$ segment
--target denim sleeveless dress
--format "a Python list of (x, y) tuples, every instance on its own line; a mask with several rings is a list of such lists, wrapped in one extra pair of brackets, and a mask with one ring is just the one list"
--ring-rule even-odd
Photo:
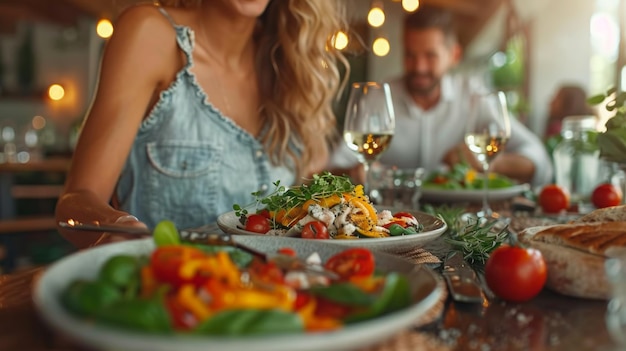
[(116, 194), (119, 208), (135, 216), (152, 228), (161, 220), (171, 220), (180, 228), (194, 227), (214, 223), (219, 215), (232, 210), (233, 204), (247, 205), (254, 201), (253, 192), (260, 191), (266, 193), (274, 190), (274, 182), (280, 180), (281, 185), (292, 185), (296, 176), (290, 167), (272, 165), (261, 143), (252, 135), (238, 126), (210, 103), (210, 99), (200, 87), (190, 69), (193, 65), (194, 34), (190, 27), (175, 24), (162, 7), (158, 8), (171, 21), (175, 29), (178, 45), (187, 58), (187, 62), (167, 89), (161, 92), (158, 102), (141, 124), (116, 188)]

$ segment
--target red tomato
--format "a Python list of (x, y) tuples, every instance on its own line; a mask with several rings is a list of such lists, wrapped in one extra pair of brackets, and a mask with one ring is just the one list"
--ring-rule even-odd
[(406, 222), (404, 221), (399, 220), (395, 221), (392, 221), (382, 226), (387, 229), (393, 225), (393, 224), (397, 224), (404, 228), (406, 228), (408, 226)]
[(358, 277), (364, 277), (369, 276), (374, 273), (375, 265), (375, 260), (372, 252), (364, 248), (350, 248), (332, 256), (327, 261), (324, 266), (327, 269), (338, 274), (341, 279), (348, 279), (353, 276)]
[(190, 330), (194, 328), (197, 324), (197, 319), (189, 312), (182, 305), (175, 296), (167, 296), (165, 299), (165, 305), (171, 320), (174, 329), (181, 330)]
[[(157, 248), (152, 254), (150, 260), (150, 264), (154, 273), (155, 278), (159, 281), (171, 284), (177, 286), (191, 281), (186, 280), (181, 277), (179, 272), (180, 268), (183, 263), (193, 259), (201, 259), (207, 256), (200, 250), (189, 246), (175, 245), (170, 246), (162, 246)], [(201, 283), (199, 280), (195, 282)], [(195, 277), (192, 281), (196, 280)]]
[(570, 204), (570, 199), (569, 194), (567, 190), (555, 184), (550, 184), (543, 187), (539, 195), (538, 202), (544, 213), (558, 213), (569, 208)]
[(341, 319), (347, 316), (351, 311), (351, 307), (329, 300), (325, 299), (321, 297), (316, 297), (316, 303), (315, 310), (314, 314), (319, 317), (325, 317), (337, 319)]
[(445, 176), (438, 174), (432, 180), (433, 183), (436, 184), (443, 184), (447, 183), (448, 179)]
[(405, 212), (398, 212), (394, 214), (393, 217), (400, 218), (408, 218), (413, 220), (417, 220), (416, 219), (411, 213)]
[(325, 223), (321, 221), (312, 221), (305, 224), (302, 230), (301, 237), (307, 239), (328, 239), (330, 238), (328, 230)]
[(532, 248), (526, 248), (518, 246), (502, 245), (492, 252), (485, 266), (485, 279), (489, 288), (501, 299), (516, 302), (523, 302), (531, 299), (537, 295), (542, 289), (547, 279), (547, 267), (540, 251)]
[(247, 217), (245, 226), (245, 230), (253, 232), (265, 234), (271, 229), (270, 224), (268, 218), (261, 214), (252, 214)]
[(289, 247), (282, 247), (277, 250), (278, 253), (289, 256), (295, 256), (297, 255), (295, 250)]
[(596, 208), (602, 208), (606, 207), (615, 206), (621, 204), (623, 196), (622, 191), (617, 187), (612, 184), (608, 183), (604, 183), (597, 186), (592, 193), (591, 199), (593, 204)]

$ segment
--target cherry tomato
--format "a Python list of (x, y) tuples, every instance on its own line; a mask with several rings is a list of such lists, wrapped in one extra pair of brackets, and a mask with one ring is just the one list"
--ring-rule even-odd
[(289, 247), (282, 247), (277, 250), (278, 253), (281, 254), (289, 256), (293, 256), (295, 257), (297, 255), (295, 250)]
[(443, 175), (438, 174), (432, 179), (432, 183), (437, 184), (443, 184), (447, 183), (448, 179)]
[(389, 229), (392, 225), (396, 224), (404, 228), (405, 228), (407, 227), (407, 223), (405, 221), (401, 220), (395, 220), (383, 225), (384, 228)]
[(411, 213), (405, 212), (398, 212), (394, 214), (393, 217), (400, 218), (408, 218), (416, 221), (416, 219)]
[(562, 187), (555, 184), (550, 184), (543, 187), (539, 195), (538, 202), (544, 213), (558, 213), (569, 208), (570, 204), (570, 199), (568, 191)]
[(375, 265), (375, 260), (372, 252), (364, 248), (350, 248), (334, 255), (328, 259), (324, 266), (327, 269), (338, 274), (341, 279), (348, 279), (353, 276), (358, 277), (362, 277), (369, 276), (374, 273)]
[(305, 224), (302, 230), (301, 237), (307, 239), (328, 239), (330, 238), (328, 230), (325, 223), (321, 221), (312, 221)]
[(492, 252), (485, 266), (485, 279), (489, 288), (501, 299), (516, 302), (523, 302), (531, 299), (537, 295), (542, 289), (547, 279), (547, 267), (540, 251), (532, 248), (526, 248), (518, 246), (502, 245)]
[(247, 217), (245, 226), (245, 230), (253, 232), (265, 234), (271, 229), (270, 224), (268, 218), (261, 214), (252, 214)]
[(316, 303), (315, 310), (314, 314), (319, 317), (324, 317), (337, 319), (341, 319), (347, 316), (351, 311), (351, 307), (320, 297), (316, 298)]
[(197, 324), (197, 319), (188, 311), (185, 308), (177, 299), (175, 296), (167, 296), (165, 299), (165, 305), (170, 317), (174, 329), (181, 330), (190, 330), (194, 328)]
[(604, 183), (597, 186), (592, 193), (591, 199), (593, 204), (596, 208), (601, 208), (620, 205), (622, 201), (623, 195), (620, 189), (612, 184), (608, 183)]
[(184, 283), (193, 282), (200, 284), (200, 277), (193, 278), (192, 281), (186, 280), (181, 277), (179, 272), (180, 268), (183, 263), (193, 259), (201, 259), (207, 256), (200, 250), (189, 246), (177, 245), (160, 246), (153, 252), (150, 258), (150, 262), (155, 278), (159, 281), (171, 284), (174, 286), (179, 286)]

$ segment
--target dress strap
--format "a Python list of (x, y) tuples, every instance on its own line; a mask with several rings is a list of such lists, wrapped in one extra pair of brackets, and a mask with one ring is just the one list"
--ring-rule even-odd
[(176, 23), (169, 13), (165, 10), (165, 8), (161, 6), (157, 3), (156, 5), (158, 9), (168, 20), (175, 28), (176, 24)]

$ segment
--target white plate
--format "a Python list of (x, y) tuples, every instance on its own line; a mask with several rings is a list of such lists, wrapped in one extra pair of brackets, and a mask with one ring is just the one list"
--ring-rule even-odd
[[(484, 192), (482, 189), (478, 190), (448, 189), (430, 188), (424, 187), (422, 190), (421, 200), (436, 202), (468, 202), (477, 203), (482, 202)], [(521, 184), (505, 188), (489, 189), (489, 201), (500, 201), (512, 198), (530, 189), (530, 184)]]
[[(337, 331), (329, 332), (294, 334), (279, 336), (221, 337), (174, 335), (154, 335), (109, 327), (87, 322), (68, 313), (60, 303), (61, 292), (72, 281), (79, 278), (93, 279), (100, 267), (110, 256), (118, 254), (146, 255), (154, 249), (153, 241), (149, 238), (105, 245), (73, 254), (58, 261), (46, 270), (35, 286), (33, 295), (35, 306), (43, 318), (50, 326), (84, 344), (99, 349), (123, 351), (205, 351), (209, 350), (232, 351), (293, 351), (352, 350), (379, 342), (407, 328), (436, 304), (442, 295), (442, 289), (437, 275), (430, 269), (389, 254), (374, 252), (377, 268), (382, 272), (396, 271), (406, 275), (410, 281), (414, 303), (404, 309), (379, 318), (347, 326)], [(265, 240), (261, 237), (237, 236), (234, 240), (267, 252), (274, 252), (281, 247), (291, 247), (303, 257), (317, 251), (324, 260), (346, 248), (338, 245), (330, 245), (324, 242), (303, 240), (294, 238), (274, 238), (277, 240)]]
[[(412, 213), (423, 226), (423, 230), (418, 233), (410, 235), (381, 238), (366, 238), (350, 240), (322, 239), (306, 239), (298, 238), (298, 240), (306, 240), (319, 241), (351, 246), (359, 246), (382, 251), (396, 252), (400, 250), (404, 250), (408, 247), (419, 247), (441, 236), (447, 229), (445, 222), (438, 218), (422, 212), (409, 210), (402, 210)], [(270, 240), (278, 237), (274, 236), (268, 236), (261, 234), (244, 230), (239, 220), (234, 211), (220, 215), (217, 220), (217, 224), (224, 232), (232, 234), (259, 236)]]

